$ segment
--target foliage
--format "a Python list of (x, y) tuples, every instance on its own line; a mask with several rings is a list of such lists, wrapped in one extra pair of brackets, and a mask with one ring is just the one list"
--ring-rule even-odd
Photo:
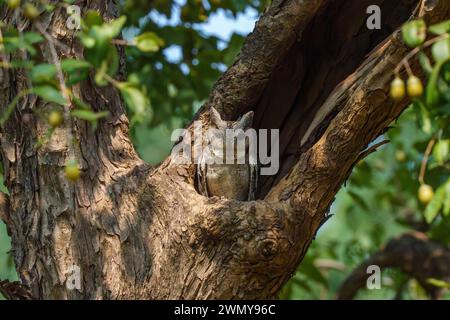
[[(282, 297), (329, 299), (334, 297), (346, 274), (380, 248), (386, 241), (403, 232), (417, 228), (425, 230), (430, 239), (450, 246), (450, 94), (450, 20), (428, 28), (428, 32), (436, 36), (427, 41), (427, 27), (421, 19), (405, 23), (402, 29), (403, 39), (412, 49), (395, 70), (395, 78), (390, 86), (393, 100), (403, 100), (406, 92), (413, 100), (412, 104), (396, 122), (391, 130), (383, 137), (391, 141), (389, 145), (359, 163), (354, 170), (345, 188), (341, 190), (332, 209), (337, 215), (319, 234), (318, 239), (307, 253), (306, 263), (302, 263), (293, 279), (289, 282), (282, 293)], [(426, 298), (425, 292), (416, 281), (395, 270), (386, 270), (383, 274), (383, 290), (365, 290), (360, 292), (358, 298), (392, 298), (400, 293), (406, 298), (417, 299)], [(408, 62), (416, 56), (427, 78), (426, 90), (420, 90), (421, 82), (412, 72)], [(319, 262), (326, 258), (340, 268), (323, 268)], [(399, 73), (405, 67), (408, 74), (408, 88), (402, 89), (405, 85)], [(428, 283), (447, 289), (447, 283), (431, 278)], [(431, 59), (426, 55), (427, 47), (431, 47)], [(429, 194), (423, 195), (424, 190), (431, 190)], [(411, 89), (411, 78), (414, 85)]]

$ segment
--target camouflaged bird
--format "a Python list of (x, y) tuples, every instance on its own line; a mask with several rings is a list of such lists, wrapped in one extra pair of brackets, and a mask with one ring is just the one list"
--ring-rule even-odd
[[(223, 161), (222, 164), (216, 162), (212, 163), (203, 155), (197, 166), (197, 175), (199, 191), (204, 195), (209, 197), (216, 196), (243, 201), (247, 201), (254, 200), (257, 186), (258, 170), (257, 164), (249, 160), (248, 141), (245, 141), (245, 152), (236, 151), (238, 143), (234, 143), (234, 164), (225, 163), (226, 153), (226, 144), (231, 142), (226, 133), (227, 129), (233, 132), (244, 132), (251, 127), (253, 120), (253, 111), (248, 112), (236, 121), (224, 121), (216, 109), (212, 108), (210, 109), (211, 128), (216, 129), (214, 135), (207, 139), (207, 148), (209, 148), (210, 155)], [(223, 148), (215, 146), (223, 144)], [(237, 158), (240, 158), (240, 163)]]

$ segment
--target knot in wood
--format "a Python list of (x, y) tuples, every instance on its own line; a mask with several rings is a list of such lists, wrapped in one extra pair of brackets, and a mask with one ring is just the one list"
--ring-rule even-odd
[(260, 243), (259, 248), (259, 250), (261, 254), (265, 259), (269, 259), (273, 258), (277, 251), (278, 246), (276, 241), (273, 239), (265, 239)]

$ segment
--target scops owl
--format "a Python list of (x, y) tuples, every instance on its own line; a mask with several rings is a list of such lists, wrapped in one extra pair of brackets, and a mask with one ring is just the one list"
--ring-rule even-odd
[[(206, 143), (206, 147), (197, 166), (197, 175), (199, 191), (204, 195), (209, 197), (216, 196), (243, 201), (247, 201), (254, 200), (257, 186), (258, 174), (258, 167), (256, 161), (250, 161), (249, 150), (249, 141), (245, 137), (245, 132), (250, 129), (253, 121), (253, 111), (248, 112), (236, 121), (223, 121), (217, 109), (211, 108), (210, 110), (211, 128), (214, 134), (209, 134)], [(225, 147), (234, 141), (234, 144), (231, 144), (233, 152), (233, 164), (226, 160), (227, 152), (231, 151)], [(240, 145), (235, 136), (230, 133), (240, 133), (239, 137), (244, 137)], [(212, 158), (220, 161), (211, 161)]]

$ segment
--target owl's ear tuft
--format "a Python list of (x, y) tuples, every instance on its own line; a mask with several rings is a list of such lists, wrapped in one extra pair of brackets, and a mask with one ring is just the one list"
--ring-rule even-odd
[(218, 129), (222, 129), (227, 127), (226, 121), (222, 120), (222, 119), (218, 111), (213, 107), (211, 107), (210, 111), (210, 115), (211, 123), (215, 125)]
[(234, 126), (234, 129), (240, 129), (244, 130), (249, 129), (252, 125), (253, 121), (254, 113), (253, 111), (250, 111), (245, 114), (238, 120)]

